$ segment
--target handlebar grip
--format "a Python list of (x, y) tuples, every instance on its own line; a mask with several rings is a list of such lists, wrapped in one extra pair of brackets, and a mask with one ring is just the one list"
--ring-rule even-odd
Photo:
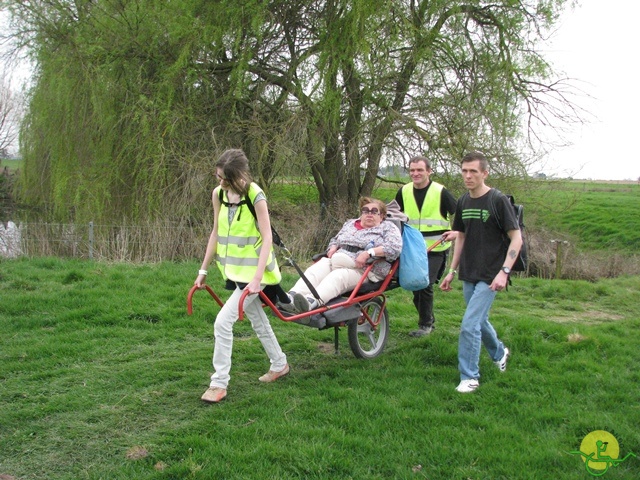
[[(188, 293), (187, 300), (187, 311), (188, 315), (192, 315), (192, 299), (194, 294), (199, 288), (195, 285), (191, 287)], [(209, 286), (205, 284), (204, 286), (203, 286), (218, 304), (222, 308), (223, 303), (220, 299)]]

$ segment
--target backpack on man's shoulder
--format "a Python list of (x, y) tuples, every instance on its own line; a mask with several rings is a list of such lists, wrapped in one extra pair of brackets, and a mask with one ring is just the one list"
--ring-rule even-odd
[[(522, 246), (519, 254), (511, 270), (518, 272), (526, 272), (528, 269), (528, 249), (525, 234), (525, 227), (523, 218), (524, 212), (524, 207), (520, 204), (516, 204), (513, 195), (507, 194), (503, 194), (500, 190), (493, 188), (491, 191), (490, 203), (491, 213), (496, 220), (500, 229), (503, 229), (502, 223), (497, 212), (496, 203), (496, 198), (500, 195), (504, 195), (509, 201), (514, 211), (521, 232), (522, 240)], [(509, 238), (505, 233), (506, 241), (510, 242)]]

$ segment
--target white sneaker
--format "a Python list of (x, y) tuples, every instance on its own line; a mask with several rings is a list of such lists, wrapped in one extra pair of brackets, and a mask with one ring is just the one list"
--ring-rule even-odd
[(456, 391), (460, 392), (461, 393), (468, 393), (472, 392), (479, 387), (479, 381), (476, 379), (471, 379), (467, 380), (461, 380), (460, 384), (456, 387)]
[(508, 357), (510, 356), (510, 351), (508, 348), (504, 347), (504, 353), (502, 358), (499, 361), (493, 362), (497, 365), (501, 372), (505, 372), (506, 370)]

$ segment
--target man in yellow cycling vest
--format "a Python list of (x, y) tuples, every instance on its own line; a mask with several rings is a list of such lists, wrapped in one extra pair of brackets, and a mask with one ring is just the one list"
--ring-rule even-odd
[(433, 300), (434, 296), (433, 285), (439, 281), (444, 271), (451, 242), (456, 236), (456, 232), (452, 232), (450, 221), (456, 209), (456, 198), (442, 185), (429, 179), (432, 171), (429, 160), (421, 155), (409, 159), (409, 171), (412, 182), (405, 185), (397, 192), (395, 199), (403, 212), (407, 215), (409, 224), (420, 231), (425, 239), (425, 248), (429, 248), (440, 239), (444, 238), (443, 242), (435, 247), (428, 253), (430, 284), (427, 288), (413, 292), (413, 301), (418, 313), (418, 329), (409, 333), (414, 337), (419, 337), (430, 334), (434, 328), (435, 318), (433, 312)]

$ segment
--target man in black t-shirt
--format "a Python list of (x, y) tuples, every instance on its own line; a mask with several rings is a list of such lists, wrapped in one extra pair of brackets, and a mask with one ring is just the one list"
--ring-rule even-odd
[[(455, 390), (462, 393), (473, 392), (479, 385), (479, 357), (482, 343), (501, 371), (505, 371), (510, 352), (499, 339), (489, 320), (489, 312), (496, 294), (507, 287), (510, 272), (522, 245), (522, 239), (517, 220), (508, 200), (503, 194), (495, 195), (485, 183), (488, 173), (488, 160), (479, 152), (471, 152), (462, 159), (461, 166), (462, 177), (468, 192), (458, 200), (452, 228), (458, 232), (450, 269), (440, 287), (443, 291), (450, 291), (452, 282), (459, 267), (459, 277), (463, 282), (463, 293), (467, 306), (462, 322), (459, 340), (458, 357), (461, 382)], [(505, 234), (509, 240), (508, 246), (504, 240)], [(499, 223), (491, 212), (499, 216)], [(494, 209), (489, 202), (494, 202)]]

